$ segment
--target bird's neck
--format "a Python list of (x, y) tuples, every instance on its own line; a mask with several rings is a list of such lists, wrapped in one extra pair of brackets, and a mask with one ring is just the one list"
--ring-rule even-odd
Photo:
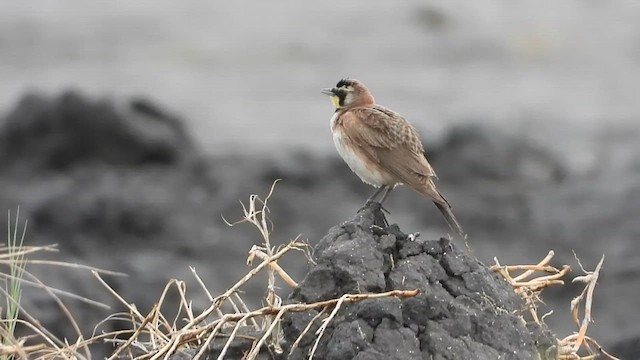
[(371, 107), (375, 106), (375, 100), (371, 94), (367, 93), (367, 94), (360, 95), (357, 100), (350, 104), (336, 109), (336, 112), (343, 111), (354, 108), (365, 107)]
[(356, 106), (371, 106), (375, 105), (375, 100), (371, 93), (367, 92), (361, 95), (356, 103), (359, 104)]

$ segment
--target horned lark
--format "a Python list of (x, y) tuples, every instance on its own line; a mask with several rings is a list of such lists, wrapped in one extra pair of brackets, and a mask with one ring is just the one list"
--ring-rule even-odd
[(368, 201), (373, 201), (384, 191), (379, 203), (383, 202), (395, 186), (404, 184), (433, 201), (444, 217), (452, 231), (459, 235), (465, 235), (451, 210), (450, 204), (437, 189), (434, 180), (436, 174), (426, 158), (423, 146), (415, 128), (399, 114), (375, 103), (374, 97), (364, 84), (354, 79), (341, 79), (335, 87), (321, 90), (324, 94), (329, 95), (336, 110), (331, 120), (331, 129), (335, 145), (338, 152), (351, 169), (364, 182), (378, 188)]

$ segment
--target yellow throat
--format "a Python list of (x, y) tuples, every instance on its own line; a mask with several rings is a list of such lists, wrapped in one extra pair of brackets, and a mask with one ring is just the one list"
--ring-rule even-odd
[(334, 107), (337, 109), (341, 108), (339, 98), (337, 95), (333, 95), (332, 97), (331, 95), (331, 101)]

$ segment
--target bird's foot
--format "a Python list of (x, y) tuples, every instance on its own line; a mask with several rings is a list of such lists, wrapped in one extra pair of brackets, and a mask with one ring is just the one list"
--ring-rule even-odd
[[(374, 211), (374, 222), (380, 225), (376, 225), (382, 229), (389, 227), (389, 224), (386, 218), (385, 213), (389, 213), (379, 202), (368, 200), (363, 207), (358, 210), (358, 213), (368, 208), (372, 208)], [(379, 212), (378, 210), (383, 210)]]
[(368, 199), (366, 202), (358, 211), (359, 212), (363, 210), (368, 207), (372, 206), (379, 207), (382, 211), (388, 213), (386, 214), (391, 214), (387, 209), (383, 207), (381, 203), (373, 200)]

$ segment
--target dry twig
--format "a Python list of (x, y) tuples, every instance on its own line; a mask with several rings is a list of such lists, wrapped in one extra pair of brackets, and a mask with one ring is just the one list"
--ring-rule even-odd
[[(604, 351), (595, 340), (586, 335), (588, 326), (591, 321), (591, 310), (593, 294), (604, 259), (604, 254), (594, 270), (590, 272), (585, 270), (577, 257), (578, 264), (585, 275), (575, 277), (572, 282), (581, 282), (586, 284), (581, 294), (571, 301), (571, 310), (573, 319), (578, 328), (578, 332), (570, 335), (558, 341), (556, 360), (590, 360), (598, 357), (611, 360), (620, 360)], [(570, 271), (570, 267), (566, 265), (560, 270), (548, 265), (555, 254), (551, 250), (546, 257), (536, 265), (501, 266), (496, 258), (496, 265), (492, 266), (492, 270), (500, 273), (513, 287), (515, 292), (519, 294), (526, 303), (535, 322), (541, 323), (537, 313), (537, 303), (541, 302), (539, 295), (542, 290), (552, 285), (561, 285), (565, 283), (559, 279)], [(584, 317), (579, 320), (580, 306), (584, 302)], [(537, 271), (550, 274), (531, 278)], [(517, 276), (511, 275), (512, 271), (525, 271)], [(585, 356), (580, 353), (588, 352)]]
[[(534, 322), (540, 324), (544, 317), (539, 317), (537, 304), (541, 302), (539, 294), (542, 290), (553, 285), (563, 285), (564, 281), (560, 279), (572, 270), (568, 265), (564, 265), (561, 270), (548, 265), (555, 254), (552, 250), (537, 265), (513, 265), (503, 266), (499, 263), (497, 258), (493, 258), (496, 264), (490, 267), (491, 270), (500, 273), (512, 286), (515, 292), (520, 295), (525, 302), (532, 318)], [(523, 271), (521, 274), (513, 275), (512, 272)], [(549, 275), (541, 275), (535, 276), (537, 272)]]
[[(572, 282), (577, 282), (584, 283), (585, 287), (581, 293), (571, 301), (571, 306), (572, 318), (578, 328), (578, 332), (568, 336), (559, 341), (558, 352), (559, 359), (594, 359), (599, 356), (606, 359), (613, 360), (620, 360), (609, 354), (593, 339), (586, 335), (588, 327), (592, 320), (591, 311), (593, 300), (593, 295), (605, 257), (603, 254), (594, 271), (586, 271), (575, 254), (574, 255), (581, 269), (585, 275), (575, 277)], [(581, 305), (583, 305), (584, 313), (582, 320), (579, 319)], [(581, 349), (589, 354), (580, 356)]]
[[(255, 226), (261, 235), (264, 244), (252, 247), (247, 260), (248, 265), (252, 265), (254, 258), (262, 261), (220, 296), (213, 297), (195, 271), (191, 269), (198, 283), (204, 290), (211, 304), (199, 314), (194, 314), (191, 309), (191, 304), (187, 299), (187, 292), (182, 281), (172, 280), (165, 288), (158, 303), (147, 316), (143, 316), (134, 306), (128, 303), (104, 282), (98, 274), (94, 274), (103, 285), (128, 309), (134, 329), (129, 340), (121, 344), (114, 356), (133, 344), (148, 344), (149, 353), (141, 358), (159, 359), (168, 357), (181, 347), (189, 344), (201, 348), (194, 358), (198, 358), (206, 351), (209, 344), (217, 337), (227, 338), (219, 357), (223, 357), (247, 321), (251, 321), (251, 326), (258, 331), (263, 330), (261, 337), (254, 343), (254, 350), (247, 355), (249, 359), (255, 357), (263, 344), (268, 340), (271, 348), (279, 350), (281, 334), (279, 327), (280, 319), (287, 312), (300, 306), (282, 306), (280, 297), (276, 293), (276, 275), (292, 286), (298, 285), (277, 262), (283, 256), (291, 250), (298, 250), (307, 254), (307, 244), (299, 242), (297, 238), (285, 246), (279, 247), (273, 246), (270, 238), (273, 225), (267, 215), (269, 211), (267, 204), (274, 190), (275, 182), (264, 200), (252, 194), (247, 205), (242, 203), (243, 219), (228, 226), (247, 222)], [(251, 312), (239, 294), (242, 286), (264, 269), (267, 269), (268, 279), (266, 301), (266, 306)], [(160, 310), (169, 288), (174, 288), (179, 292), (180, 306), (172, 323), (168, 322)], [(221, 309), (226, 302), (232, 306), (232, 313), (224, 314)], [(178, 318), (184, 318), (185, 324), (178, 329)], [(232, 328), (230, 333), (222, 332), (227, 326)], [(258, 325), (257, 319), (263, 321), (262, 327)]]

